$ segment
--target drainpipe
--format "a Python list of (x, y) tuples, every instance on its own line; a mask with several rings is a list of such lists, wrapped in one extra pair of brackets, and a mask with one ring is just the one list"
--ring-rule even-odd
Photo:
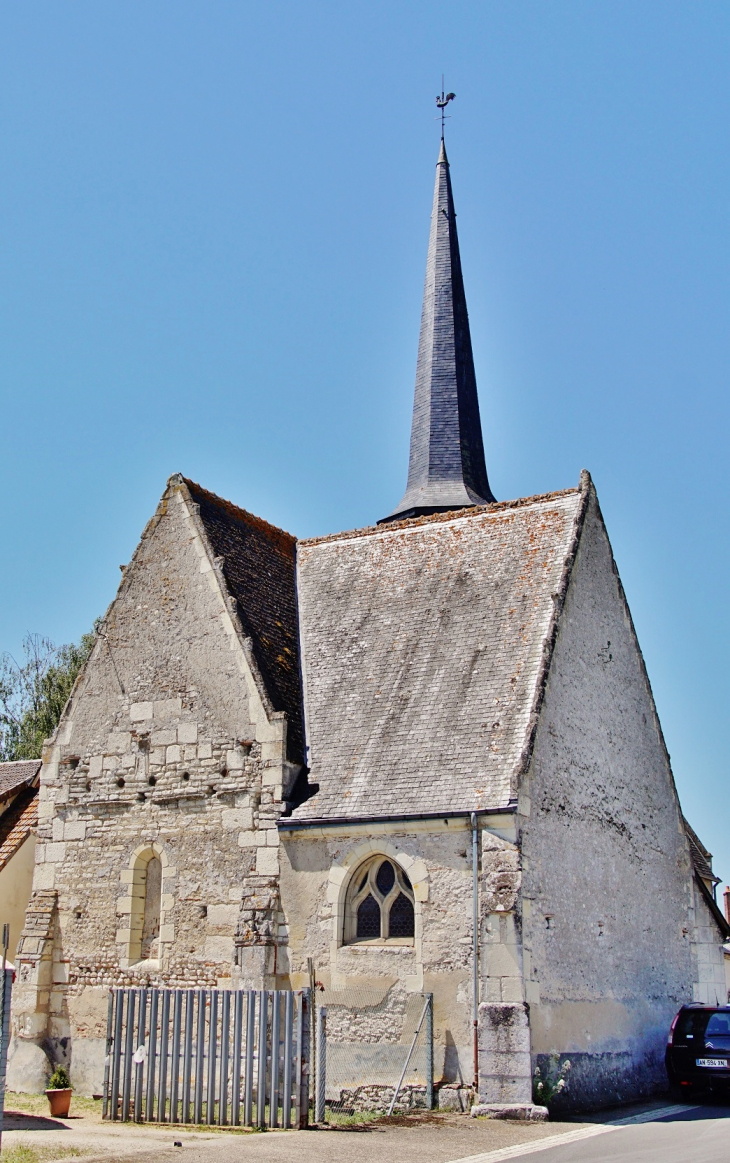
[(473, 1052), (474, 1086), (478, 1102), (478, 1015), (479, 993), (479, 935), (478, 912), (478, 840), (477, 817), (476, 813), (471, 812), (472, 842), (473, 896), (473, 1024)]

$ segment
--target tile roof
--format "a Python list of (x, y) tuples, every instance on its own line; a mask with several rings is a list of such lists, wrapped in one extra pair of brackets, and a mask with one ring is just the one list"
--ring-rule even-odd
[(555, 595), (563, 592), (591, 479), (585, 473), (580, 489), (414, 520), (299, 543), (297, 577), (311, 784), (319, 784), (319, 792), (293, 812), (294, 820), (505, 807), (515, 793), (515, 778), (529, 746), (554, 623)]
[(28, 787), (21, 791), (7, 810), (0, 818), (0, 871), (4, 868), (12, 857), (37, 826), (37, 810), (39, 790), (37, 787)]
[(34, 759), (0, 763), (0, 801), (4, 799), (35, 779), (39, 773), (42, 760)]
[(683, 821), (688, 840), (694, 869), (702, 879), (718, 884), (720, 878), (714, 876), (711, 865), (712, 855), (704, 846), (684, 816)]
[(245, 633), (251, 640), (255, 658), (274, 709), (286, 712), (288, 723), (287, 739), (289, 758), (295, 762), (302, 762), (303, 739), (295, 577), (296, 538), (209, 492), (190, 480), (183, 478), (194, 503), (199, 506), (199, 514), (214, 554), (221, 559), (224, 576), (230, 592), (237, 604), (239, 617)]

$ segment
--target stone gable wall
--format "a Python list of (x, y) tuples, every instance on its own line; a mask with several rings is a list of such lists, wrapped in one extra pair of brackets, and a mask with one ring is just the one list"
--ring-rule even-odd
[[(278, 937), (278, 822), (288, 770), (285, 760), (285, 716), (265, 712), (216, 567), (209, 554), (184, 489), (170, 487), (145, 532), (42, 766), (34, 894), (55, 893), (56, 906), (52, 952), (37, 950), (30, 934), (18, 957), (20, 979), (14, 1009), (16, 1042), (25, 1038), (56, 1061), (69, 1061), (74, 1085), (83, 1093), (98, 1088), (108, 987), (149, 983), (188, 987), (211, 986), (254, 974), (250, 984), (265, 985)], [(138, 863), (153, 847), (163, 866), (158, 956), (134, 963), (135, 900), (145, 887)], [(18, 1049), (28, 1062), (34, 1055), (28, 1044)], [(52, 961), (51, 983), (40, 962)], [(33, 1068), (38, 1078), (43, 1064), (36, 1053)]]
[(664, 1087), (663, 1057), (667, 1031), (678, 1006), (691, 999), (697, 962), (692, 946), (692, 868), (671, 772), (641, 658), (595, 498), (589, 506), (552, 659), (531, 768), (522, 785), (519, 803), (523, 861), (522, 910), (526, 999), (530, 1006), (533, 1065), (555, 1050), (569, 1056), (572, 1066), (565, 1102), (601, 1105)]

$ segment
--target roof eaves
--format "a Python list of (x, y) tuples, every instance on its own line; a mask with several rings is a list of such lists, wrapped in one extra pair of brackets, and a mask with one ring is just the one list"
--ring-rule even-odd
[(702, 896), (725, 939), (730, 938), (730, 924), (725, 917), (714, 899), (712, 894), (706, 885), (700, 873), (695, 870), (694, 873), (695, 881), (699, 888)]
[(14, 803), (0, 820), (0, 871), (4, 868), (31, 834), (37, 823), (37, 804), (39, 792), (38, 787), (28, 787), (19, 795)]

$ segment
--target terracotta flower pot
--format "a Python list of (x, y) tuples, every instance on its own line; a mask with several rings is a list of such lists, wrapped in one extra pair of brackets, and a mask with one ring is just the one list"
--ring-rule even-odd
[(62, 1118), (68, 1116), (72, 1093), (72, 1088), (64, 1089), (49, 1089), (45, 1090), (49, 1103), (51, 1116)]

